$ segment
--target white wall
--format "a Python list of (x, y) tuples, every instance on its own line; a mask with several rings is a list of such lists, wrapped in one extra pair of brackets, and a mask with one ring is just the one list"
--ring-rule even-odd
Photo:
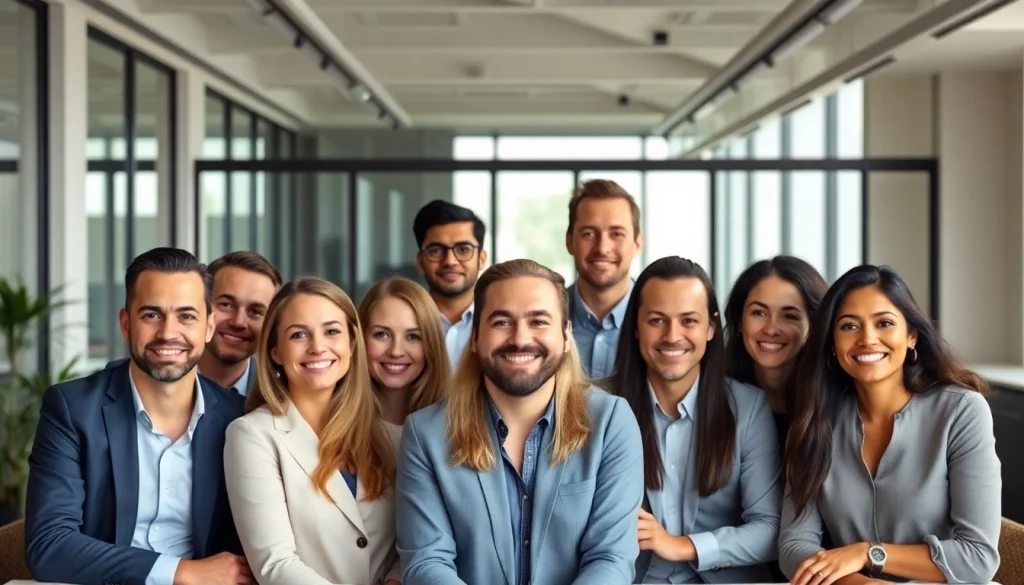
[[(1020, 71), (992, 71), (984, 72), (946, 72), (933, 76), (882, 77), (870, 79), (866, 85), (865, 127), (867, 156), (910, 157), (936, 155), (939, 159), (939, 323), (941, 330), (963, 357), (974, 363), (1024, 364), (1024, 284), (1022, 156), (1024, 74)], [(928, 242), (927, 183), (924, 178), (874, 173), (870, 182), (869, 225), (869, 260), (891, 264), (905, 277), (923, 308), (928, 306)]]

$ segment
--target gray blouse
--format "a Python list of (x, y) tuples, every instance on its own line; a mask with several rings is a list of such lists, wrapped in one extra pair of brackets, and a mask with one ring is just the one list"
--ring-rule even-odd
[(852, 392), (839, 406), (833, 432), (832, 464), (820, 495), (798, 519), (788, 492), (783, 502), (779, 543), (780, 567), (790, 579), (800, 564), (821, 549), (823, 527), (827, 529), (836, 548), (860, 542), (876, 542), (884, 544), (928, 544), (934, 561), (949, 583), (990, 583), (999, 565), (998, 544), (1001, 519), (1001, 468), (995, 449), (992, 414), (987, 401), (980, 393), (956, 387), (948, 387), (915, 396), (895, 417), (893, 436), (872, 479), (862, 458), (863, 427)]

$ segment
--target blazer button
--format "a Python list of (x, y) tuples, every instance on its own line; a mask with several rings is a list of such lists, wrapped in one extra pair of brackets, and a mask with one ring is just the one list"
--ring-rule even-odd
[(364, 537), (359, 537), (356, 543), (358, 548), (362, 549), (367, 547), (368, 543), (367, 539)]

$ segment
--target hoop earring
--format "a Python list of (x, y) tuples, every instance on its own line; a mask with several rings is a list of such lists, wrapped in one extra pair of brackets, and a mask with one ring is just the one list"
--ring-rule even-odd
[(914, 347), (910, 347), (909, 350), (914, 353), (911, 362), (912, 364), (916, 362), (918, 358), (918, 354), (916, 348)]

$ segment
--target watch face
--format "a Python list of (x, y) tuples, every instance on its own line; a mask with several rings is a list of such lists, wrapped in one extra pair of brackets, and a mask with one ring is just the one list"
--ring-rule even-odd
[(869, 555), (873, 563), (878, 564), (884, 563), (887, 557), (886, 552), (881, 547), (872, 547), (869, 551)]

